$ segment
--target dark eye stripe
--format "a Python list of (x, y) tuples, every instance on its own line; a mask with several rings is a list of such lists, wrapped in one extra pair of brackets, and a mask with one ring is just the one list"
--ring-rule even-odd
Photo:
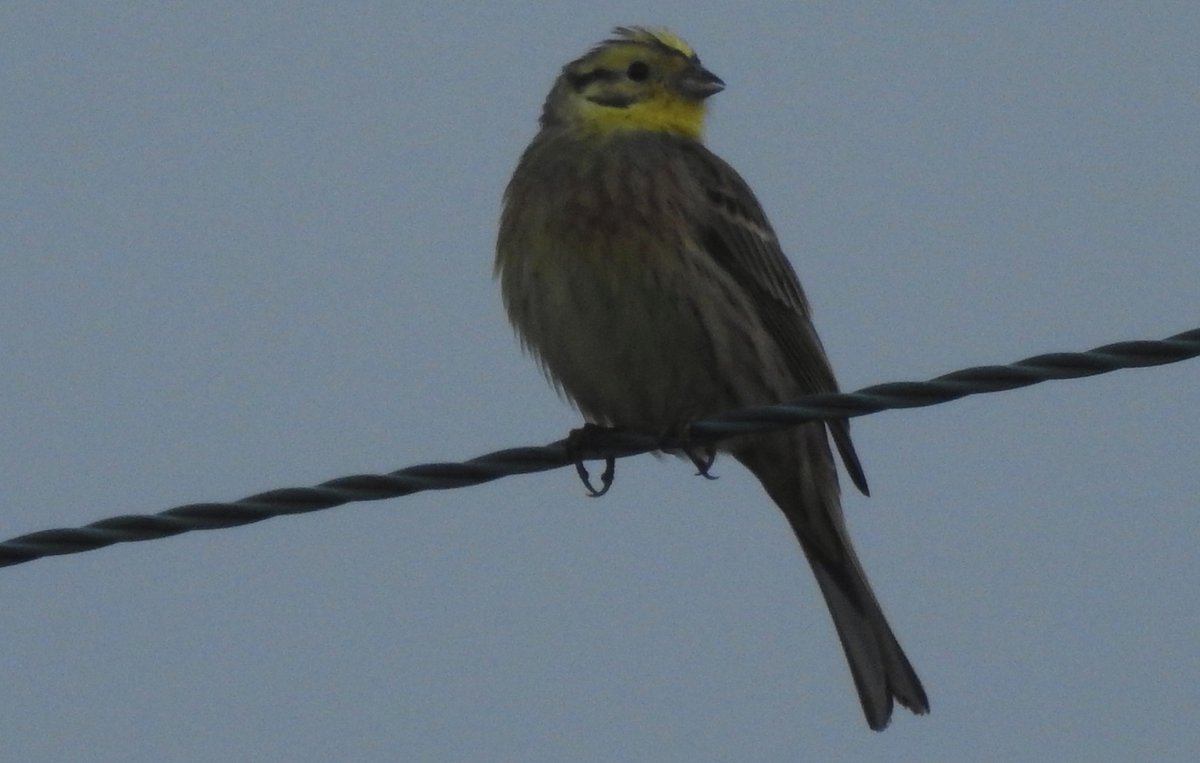
[(616, 81), (619, 77), (618, 73), (608, 69), (599, 68), (590, 71), (578, 73), (571, 73), (567, 75), (567, 80), (576, 92), (580, 92), (591, 83), (597, 81)]

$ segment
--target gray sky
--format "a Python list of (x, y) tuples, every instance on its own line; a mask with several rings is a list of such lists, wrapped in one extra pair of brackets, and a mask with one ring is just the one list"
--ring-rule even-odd
[[(199, 3), (190, 10), (152, 4), (7, 2), (0, 12), (0, 428), (0, 536), (100, 519), (557, 439), (578, 421), (513, 341), (489, 274), (499, 197), (558, 68), (619, 24), (671, 25), (729, 85), (714, 101), (707, 141), (755, 187), (806, 285), (835, 368), (847, 389), (1126, 339), (1162, 337), (1200, 324), (1200, 6), (1194, 3), (1047, 3), (767, 4), (691, 3), (457, 4)], [(646, 457), (622, 462), (610, 496), (588, 500), (570, 470), (36, 562), (0, 571), (0, 731), (5, 757), (21, 761), (625, 760), (1193, 760), (1200, 747), (1200, 509), (1200, 363), (1190, 362), (869, 417), (854, 426), (874, 497), (846, 496), (847, 519), (878, 595), (932, 697), (932, 716), (898, 715), (883, 735), (867, 730), (824, 605), (784, 520), (752, 479), (726, 460), (707, 483), (683, 463)]]

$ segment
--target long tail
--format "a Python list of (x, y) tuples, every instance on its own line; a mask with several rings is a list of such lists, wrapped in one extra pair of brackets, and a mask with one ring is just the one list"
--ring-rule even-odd
[(733, 448), (733, 455), (757, 477), (786, 516), (810, 564), (825, 599), (844, 650), (868, 724), (877, 731), (886, 727), (891, 718), (894, 700), (919, 715), (929, 712), (928, 699), (919, 679), (895, 637), (869, 585), (849, 539), (842, 515), (836, 471), (823, 424), (808, 424), (791, 431), (747, 438)]

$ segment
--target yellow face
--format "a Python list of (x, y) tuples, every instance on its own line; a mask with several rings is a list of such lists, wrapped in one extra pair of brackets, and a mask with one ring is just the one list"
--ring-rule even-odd
[(702, 130), (706, 98), (723, 89), (721, 80), (701, 66), (699, 59), (687, 44), (667, 32), (652, 32), (640, 29), (617, 29), (623, 37), (603, 43), (564, 69), (547, 104), (549, 120), (565, 122), (574, 127), (602, 132), (634, 130), (674, 133), (697, 140)]

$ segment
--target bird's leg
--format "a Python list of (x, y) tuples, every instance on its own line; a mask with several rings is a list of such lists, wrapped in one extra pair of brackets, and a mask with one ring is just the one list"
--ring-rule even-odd
[(710, 480), (715, 480), (719, 477), (710, 473), (710, 469), (715, 461), (716, 455), (716, 449), (713, 445), (698, 446), (694, 444), (689, 444), (684, 446), (683, 451), (697, 469), (697, 476), (702, 476)]
[(684, 421), (670, 428), (663, 439), (677, 444), (673, 446), (685, 455), (697, 469), (697, 476), (702, 476), (711, 481), (719, 478), (710, 471), (717, 454), (715, 444), (694, 441), (689, 435), (690, 421)]
[(605, 457), (605, 468), (600, 477), (601, 486), (598, 491), (592, 483), (580, 452), (590, 445), (594, 446), (609, 429), (592, 423), (586, 423), (583, 427), (571, 431), (568, 436), (566, 444), (568, 455), (573, 461), (579, 478), (587, 490), (590, 497), (600, 497), (607, 493), (615, 478), (615, 457)]

